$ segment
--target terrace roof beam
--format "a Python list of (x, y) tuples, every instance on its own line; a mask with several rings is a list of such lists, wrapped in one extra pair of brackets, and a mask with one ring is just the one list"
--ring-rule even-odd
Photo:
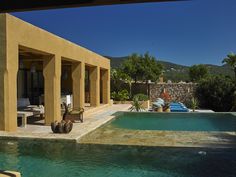
[(181, 0), (85, 0), (36, 0), (32, 1), (26, 0), (0, 0), (0, 13), (12, 12), (21, 11), (41, 10), (50, 9), (60, 8), (75, 7), (97, 6), (108, 5), (122, 4), (137, 3), (157, 2), (177, 1), (183, 1)]

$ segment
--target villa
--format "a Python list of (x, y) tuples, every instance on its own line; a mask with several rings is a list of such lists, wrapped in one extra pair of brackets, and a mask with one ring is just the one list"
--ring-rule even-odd
[[(61, 119), (61, 94), (68, 94), (73, 95), (73, 99), (72, 103), (73, 107), (85, 107), (85, 96), (87, 93), (90, 107), (99, 107), (100, 104), (110, 104), (110, 61), (104, 57), (48, 32), (32, 25), (8, 14), (0, 14), (0, 41), (1, 45), (0, 52), (0, 130), (7, 131), (16, 131), (17, 125), (17, 100), (24, 98), (29, 98), (30, 102), (35, 105), (44, 104), (45, 110), (45, 124), (50, 126), (50, 123)], [(86, 94), (85, 93), (86, 86)]]
[[(100, 0), (87, 1), (59, 0), (11, 1), (3, 0), (0, 5), (0, 177), (12, 176), (21, 177), (47, 177), (51, 176), (66, 177), (88, 177), (92, 176), (101, 177), (119, 176), (142, 177), (147, 176), (184, 177), (236, 177), (236, 112), (218, 112), (214, 109), (210, 110), (198, 103), (197, 91), (201, 82), (184, 82), (174, 83), (164, 80), (163, 70), (154, 57), (148, 54), (136, 54), (128, 68), (137, 71), (132, 74), (125, 70), (121, 63), (121, 68), (115, 68), (109, 59), (6, 13), (19, 11), (36, 10), (70, 7), (80, 7), (104, 5), (152, 2), (167, 2), (162, 6), (149, 5), (144, 7), (144, 12), (141, 8), (119, 7), (107, 11), (102, 8), (97, 11), (91, 8), (85, 10), (91, 16), (85, 15), (85, 22), (96, 27), (92, 38), (97, 38), (99, 30), (106, 33), (110, 32), (108, 36), (110, 41), (105, 42), (106, 34), (97, 44), (101, 48), (101, 43), (109, 45), (113, 44), (116, 38), (112, 38), (110, 34), (122, 40), (123, 46), (117, 41), (113, 51), (123, 52), (130, 49), (134, 50), (136, 45), (142, 50), (146, 45), (167, 55), (174, 56), (182, 52), (181, 58), (189, 60), (201, 53), (210, 53), (212, 46), (217, 46), (218, 52), (222, 52), (225, 41), (217, 43), (217, 39), (225, 29), (229, 36), (235, 33), (236, 26), (231, 25), (230, 31), (227, 24), (230, 20), (221, 20), (231, 18), (235, 2), (203, 2), (175, 0), (112, 0), (108, 1)], [(212, 83), (206, 87), (207, 93), (215, 98), (203, 96), (202, 100), (212, 103), (221, 102), (220, 106), (224, 107), (228, 100), (233, 101), (233, 97), (228, 94), (235, 90), (234, 80), (227, 76), (226, 82), (220, 77), (207, 76)], [(48, 23), (60, 20), (60, 30), (66, 32), (68, 28), (76, 29), (76, 24), (70, 27), (59, 17), (52, 19), (48, 18), (44, 20)], [(179, 64), (177, 68), (172, 67), (173, 63), (165, 62), (170, 66), (169, 71), (180, 71), (169, 75), (186, 74)], [(91, 14), (101, 17), (109, 17), (102, 23), (94, 18)], [(223, 23), (216, 24), (223, 27), (219, 30), (215, 30), (214, 22), (218, 20)], [(209, 40), (212, 44), (202, 51), (201, 42), (208, 44)], [(82, 110), (74, 114), (70, 113), (70, 108)], [(206, 38), (200, 28), (204, 25), (204, 32), (211, 38)], [(103, 50), (107, 53), (110, 46), (103, 45)], [(160, 76), (160, 83), (153, 82)], [(188, 51), (192, 52), (190, 57), (186, 57)], [(167, 1), (176, 1), (169, 6)], [(74, 31), (74, 36), (78, 36), (78, 31)], [(236, 54), (232, 57), (236, 64)], [(114, 57), (123, 61), (124, 57)], [(72, 121), (78, 118), (80, 123)], [(231, 44), (226, 35), (226, 42)], [(74, 18), (75, 14), (66, 18)], [(131, 22), (128, 27), (126, 20)], [(114, 90), (115, 83), (119, 86)], [(153, 21), (148, 15), (153, 15)], [(123, 69), (121, 75), (118, 69)], [(186, 45), (181, 51), (182, 44)], [(115, 12), (117, 16), (111, 17)], [(116, 23), (120, 20), (123, 24)], [(139, 30), (143, 35), (138, 35)], [(225, 90), (224, 95), (220, 93)]]

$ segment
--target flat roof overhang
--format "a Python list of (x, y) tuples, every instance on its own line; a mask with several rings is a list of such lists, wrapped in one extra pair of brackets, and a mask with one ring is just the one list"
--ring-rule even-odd
[(122, 4), (137, 3), (157, 2), (179, 1), (183, 1), (181, 0), (0, 0), (0, 13), (13, 12), (22, 11), (41, 10), (58, 8), (77, 7), (95, 6), (108, 5)]

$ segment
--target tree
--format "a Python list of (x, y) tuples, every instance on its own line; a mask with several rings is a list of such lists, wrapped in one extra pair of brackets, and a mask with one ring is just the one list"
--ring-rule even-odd
[(198, 106), (205, 108), (211, 109), (215, 111), (230, 111), (231, 108), (233, 103), (234, 97), (233, 99), (234, 84), (232, 78), (226, 76), (222, 76), (218, 75), (219, 76), (209, 77), (200, 81), (196, 89), (196, 95), (198, 99), (200, 105)]
[(125, 73), (120, 69), (119, 68), (117, 69), (112, 69), (111, 72), (111, 84), (112, 82), (111, 86), (112, 86), (111, 90), (115, 92), (116, 93), (118, 93), (122, 88), (123, 90), (122, 85), (125, 83), (127, 83), (129, 87), (129, 96), (131, 99), (132, 93), (131, 94), (132, 88), (132, 79), (129, 75)]
[(121, 85), (121, 83), (116, 69), (111, 69), (110, 73), (111, 81), (111, 90), (114, 91), (118, 91)]
[(135, 82), (136, 83), (138, 79), (141, 75), (140, 70), (140, 56), (138, 54), (134, 53), (135, 54), (130, 55), (127, 60), (125, 60), (122, 64), (121, 70), (133, 79)]
[(132, 82), (133, 82), (132, 78), (128, 75), (124, 73), (123, 76), (122, 80), (129, 85), (129, 96), (131, 99), (132, 95)]
[(189, 68), (189, 76), (191, 81), (194, 82), (198, 82), (202, 79), (207, 77), (209, 74), (208, 68), (204, 65), (200, 64), (201, 65), (194, 65)]
[[(222, 63), (225, 63), (232, 67), (233, 70), (235, 75), (234, 81), (235, 89), (236, 87), (236, 56), (232, 51), (231, 53), (227, 55), (227, 57), (223, 59)], [(231, 111), (236, 111), (236, 90), (234, 90), (234, 96), (233, 94), (234, 100), (234, 101), (233, 105), (231, 109)]]
[(143, 81), (147, 83), (148, 83), (149, 79), (150, 80), (154, 82), (158, 81), (161, 74), (162, 74), (163, 68), (161, 64), (157, 63), (157, 59), (156, 61), (155, 57), (151, 56), (147, 53), (144, 53), (146, 54), (140, 56), (141, 60), (140, 61), (140, 71), (142, 74), (140, 78)]
[(119, 69), (111, 69), (111, 86), (113, 87), (110, 89), (116, 92), (120, 91), (122, 86), (123, 82), (122, 78), (125, 77), (122, 75), (124, 75), (123, 71)]
[(161, 64), (158, 64), (155, 58), (156, 57), (151, 56), (147, 53), (143, 54), (145, 55), (131, 54), (133, 55), (129, 56), (128, 59), (122, 64), (122, 68), (123, 72), (130, 76), (135, 82), (135, 83), (138, 81), (142, 81), (147, 83), (149, 79), (150, 80), (156, 82), (161, 74), (163, 69)]
[[(130, 56), (128, 58), (122, 65), (122, 66), (121, 70), (130, 77), (127, 81), (134, 80), (136, 84), (138, 80), (146, 83), (148, 86), (148, 81), (150, 80), (154, 82), (158, 81), (159, 79), (159, 77), (162, 73), (163, 68), (161, 64), (157, 63), (155, 57), (149, 55), (149, 53), (145, 53), (144, 55), (133, 54)], [(148, 93), (148, 88), (147, 90), (147, 95)], [(131, 84), (130, 82), (127, 83)]]
[(235, 79), (235, 86), (236, 84), (236, 54), (232, 53), (228, 54), (226, 58), (223, 59), (222, 63), (225, 63), (232, 67), (233, 71), (234, 69)]

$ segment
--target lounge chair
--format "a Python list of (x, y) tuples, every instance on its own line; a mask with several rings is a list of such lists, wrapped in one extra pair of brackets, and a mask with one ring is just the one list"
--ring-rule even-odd
[(68, 120), (69, 120), (74, 123), (76, 120), (82, 122), (83, 122), (83, 117), (84, 109), (82, 108), (73, 108), (73, 109), (69, 111), (69, 109), (66, 103), (64, 101), (63, 104), (65, 108), (65, 113), (63, 115), (63, 120), (67, 121)]
[(35, 105), (31, 105), (29, 99), (30, 98), (19, 98), (17, 101), (17, 117), (20, 117), (22, 121), (21, 124), (24, 127), (26, 127), (27, 123), (27, 118), (33, 116), (40, 116), (41, 119), (43, 119), (44, 115), (44, 109), (43, 105), (38, 105), (40, 106)]
[(32, 112), (33, 112), (34, 117), (36, 115), (40, 115), (41, 118), (43, 118), (44, 112), (44, 106), (42, 105), (36, 106), (38, 105), (31, 105), (29, 99), (30, 98), (19, 98), (17, 101), (17, 111)]

